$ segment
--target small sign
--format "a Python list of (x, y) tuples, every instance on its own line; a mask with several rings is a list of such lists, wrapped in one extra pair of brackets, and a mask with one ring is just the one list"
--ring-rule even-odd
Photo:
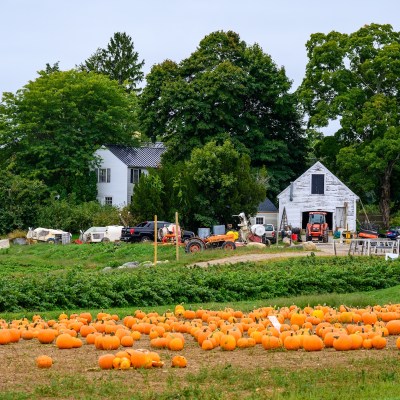
[(276, 316), (268, 316), (268, 318), (272, 324), (278, 331), (279, 333), (280, 331), (281, 324), (278, 320)]

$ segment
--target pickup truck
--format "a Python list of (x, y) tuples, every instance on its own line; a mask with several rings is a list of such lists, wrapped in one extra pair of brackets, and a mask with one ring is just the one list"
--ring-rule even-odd
[[(132, 227), (126, 227), (122, 228), (121, 237), (120, 241), (129, 242), (149, 242), (154, 241), (154, 221), (146, 221)], [(196, 235), (193, 231), (182, 230), (182, 240), (183, 242)], [(168, 226), (172, 224), (171, 222), (163, 221), (157, 221), (157, 232), (165, 226)], [(160, 240), (159, 236), (157, 240)]]

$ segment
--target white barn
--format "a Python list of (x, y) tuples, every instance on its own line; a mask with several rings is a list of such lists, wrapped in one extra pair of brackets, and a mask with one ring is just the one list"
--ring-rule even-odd
[(138, 183), (142, 174), (148, 174), (148, 168), (155, 168), (160, 165), (162, 155), (166, 149), (161, 141), (136, 148), (113, 145), (104, 146), (95, 152), (100, 160), (100, 166), (96, 168), (97, 182), (97, 200), (102, 204), (107, 204), (122, 207), (130, 204), (135, 185)]
[(330, 230), (341, 229), (346, 229), (352, 231), (356, 231), (356, 208), (359, 197), (355, 194), (333, 174), (320, 162), (317, 162), (312, 166), (277, 196), (279, 201), (279, 226), (284, 225), (289, 225), (293, 228), (298, 228), (305, 229), (308, 221), (308, 213), (311, 211), (323, 211), (327, 213), (327, 220)]

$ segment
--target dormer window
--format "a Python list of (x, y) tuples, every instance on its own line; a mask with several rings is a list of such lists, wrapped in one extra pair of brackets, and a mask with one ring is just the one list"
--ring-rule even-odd
[(311, 194), (324, 194), (324, 187), (325, 175), (323, 174), (312, 174), (311, 177)]

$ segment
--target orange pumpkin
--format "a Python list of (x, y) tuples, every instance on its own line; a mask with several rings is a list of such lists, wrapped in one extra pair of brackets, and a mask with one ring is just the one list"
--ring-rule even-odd
[(98, 359), (98, 363), (101, 369), (112, 369), (113, 367), (113, 363), (115, 356), (116, 355), (110, 354), (103, 354), (105, 355), (101, 355)]
[(305, 351), (319, 351), (323, 349), (324, 345), (323, 341), (322, 340), (319, 336), (315, 335), (304, 335), (303, 338), (302, 345)]
[(183, 356), (174, 356), (171, 361), (171, 363), (172, 367), (185, 368), (187, 365), (187, 359)]
[(36, 358), (36, 363), (39, 368), (49, 368), (52, 366), (53, 362), (52, 358), (46, 355), (41, 355)]

